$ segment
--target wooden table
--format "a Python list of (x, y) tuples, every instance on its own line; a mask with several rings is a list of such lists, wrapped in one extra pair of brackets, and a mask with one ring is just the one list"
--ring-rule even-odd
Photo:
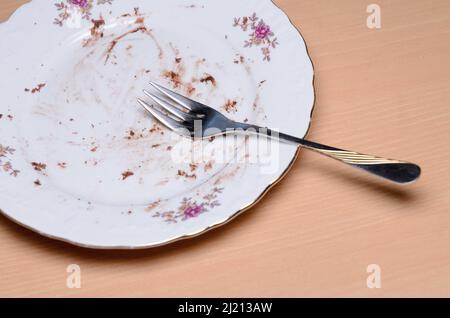
[[(417, 0), (376, 0), (381, 9), (382, 29), (368, 29), (366, 8), (372, 1), (276, 0), (301, 30), (307, 42), (316, 71), (317, 102), (309, 137), (313, 140), (360, 151), (404, 159), (419, 163), (423, 169), (423, 176), (418, 183), (404, 188), (388, 184), (304, 150), (289, 175), (281, 182), (255, 207), (231, 223), (201, 237), (152, 250), (130, 251), (98, 251), (79, 248), (42, 237), (0, 217), (0, 296), (177, 296), (182, 297), (259, 296), (450, 296), (450, 17), (450, 2), (446, 0), (423, 1)], [(82, 285), (80, 289), (69, 289), (66, 285), (68, 264), (78, 264), (81, 268)], [(369, 289), (366, 285), (368, 264), (378, 264), (381, 269), (381, 289)], [(24, 0), (1, 0), (0, 19), (5, 20)]]

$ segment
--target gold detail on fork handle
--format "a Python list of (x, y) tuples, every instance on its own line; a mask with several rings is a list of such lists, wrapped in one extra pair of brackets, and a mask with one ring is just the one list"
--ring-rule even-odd
[(311, 150), (347, 164), (364, 170), (374, 175), (402, 184), (410, 183), (415, 181), (420, 177), (421, 169), (418, 165), (412, 163), (391, 159), (387, 159), (379, 157), (333, 148), (303, 140), (299, 143), (304, 147)]
[(401, 161), (388, 159), (383, 158), (369, 155), (361, 154), (355, 152), (340, 150), (329, 150), (313, 148), (309, 148), (312, 150), (323, 153), (323, 154), (341, 161), (348, 164), (374, 165), (377, 164), (387, 164), (402, 163)]

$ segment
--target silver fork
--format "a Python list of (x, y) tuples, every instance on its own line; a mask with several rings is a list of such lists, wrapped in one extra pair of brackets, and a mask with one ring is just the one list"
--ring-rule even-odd
[(412, 163), (353, 152), (324, 145), (254, 125), (232, 121), (214, 109), (174, 92), (155, 83), (150, 82), (154, 89), (161, 94), (156, 95), (144, 89), (144, 93), (160, 107), (155, 107), (142, 99), (138, 99), (139, 104), (143, 107), (165, 126), (174, 131), (185, 136), (186, 131), (190, 137), (208, 138), (214, 136), (227, 134), (231, 132), (245, 131), (262, 134), (304, 147), (344, 163), (397, 183), (404, 184), (410, 183), (418, 179), (421, 173), (420, 167)]

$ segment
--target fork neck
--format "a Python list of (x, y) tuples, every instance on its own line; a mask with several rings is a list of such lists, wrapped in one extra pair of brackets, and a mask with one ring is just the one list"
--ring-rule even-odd
[(313, 149), (332, 150), (339, 150), (336, 148), (327, 146), (309, 141), (302, 138), (297, 137), (276, 131), (268, 128), (250, 124), (242, 123), (235, 123), (235, 129), (241, 129), (247, 132), (258, 134), (262, 134), (276, 140), (285, 142), (296, 145), (301, 145), (307, 148)]

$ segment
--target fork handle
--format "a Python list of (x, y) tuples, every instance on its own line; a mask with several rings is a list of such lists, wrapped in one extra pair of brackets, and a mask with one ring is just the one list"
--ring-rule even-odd
[(410, 183), (418, 179), (421, 173), (421, 169), (418, 165), (411, 163), (392, 159), (388, 159), (371, 155), (364, 154), (332, 147), (310, 141), (268, 129), (249, 125), (244, 125), (244, 128), (249, 129), (256, 129), (257, 133), (264, 134), (271, 137), (278, 137), (285, 141), (299, 145), (305, 148), (316, 152), (356, 168), (358, 168), (375, 175), (397, 183), (403, 184)]
[(410, 183), (418, 179), (421, 173), (421, 169), (418, 165), (411, 163), (392, 159), (388, 159), (379, 157), (336, 148), (300, 139), (297, 143), (308, 149), (309, 149), (354, 167), (358, 168), (375, 175), (400, 184)]

